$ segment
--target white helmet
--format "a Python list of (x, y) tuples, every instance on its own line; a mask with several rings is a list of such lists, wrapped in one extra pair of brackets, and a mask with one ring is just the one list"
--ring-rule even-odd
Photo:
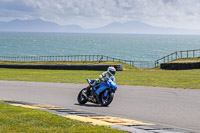
[(109, 67), (107, 70), (108, 73), (112, 76), (114, 76), (116, 72), (116, 69), (113, 67)]

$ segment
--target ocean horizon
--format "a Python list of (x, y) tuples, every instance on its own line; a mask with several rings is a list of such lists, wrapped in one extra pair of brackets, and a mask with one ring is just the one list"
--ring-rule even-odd
[(181, 51), (185, 50), (198, 49), (200, 48), (200, 35), (168, 35), (146, 34), (114, 34), (94, 33), (96, 34), (88, 33), (55, 33), (33, 32), (0, 32), (0, 56), (57, 56), (80, 55), (103, 55), (123, 59), (137, 61), (154, 61), (164, 56), (176, 51)]

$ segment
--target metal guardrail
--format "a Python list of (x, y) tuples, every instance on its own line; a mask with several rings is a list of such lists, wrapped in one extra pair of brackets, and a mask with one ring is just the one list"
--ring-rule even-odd
[(106, 61), (119, 62), (127, 64), (131, 66), (133, 66), (139, 68), (151, 68), (155, 67), (154, 65), (154, 61), (135, 61), (120, 59), (107, 56), (101, 55), (71, 55), (69, 56), (18, 56), (14, 57), (4, 56), (0, 56), (0, 61), (5, 61), (22, 62), (44, 62), (46, 61), (51, 62), (55, 62), (59, 61), (64, 62), (84, 61), (93, 62), (99, 62)]
[(200, 57), (200, 49), (195, 49), (197, 50), (191, 50), (181, 51), (177, 51), (161, 58), (155, 61), (155, 67), (159, 66), (161, 63), (164, 63), (179, 59), (185, 58), (189, 58)]
[(200, 57), (200, 49), (197, 49), (195, 50), (177, 51), (161, 58), (155, 61), (136, 61), (120, 59), (102, 55), (79, 55), (61, 56), (18, 56), (14, 57), (4, 56), (0, 56), (0, 61), (4, 61), (23, 62), (46, 62), (44, 61), (53, 62), (61, 61), (66, 62), (82, 61), (93, 62), (99, 62), (106, 61), (119, 62), (123, 63), (139, 68), (153, 68), (158, 66), (162, 63), (164, 63), (179, 59), (183, 58), (196, 57)]

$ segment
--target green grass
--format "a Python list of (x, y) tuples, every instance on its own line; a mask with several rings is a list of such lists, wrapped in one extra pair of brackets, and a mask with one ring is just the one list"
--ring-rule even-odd
[(128, 85), (149, 86), (158, 87), (183, 88), (194, 89), (200, 89), (200, 80), (198, 80), (200, 77), (200, 70), (185, 70), (181, 71), (171, 70), (166, 70), (148, 69), (141, 69), (139, 70), (125, 71), (121, 73), (119, 71), (119, 75), (117, 75), (117, 81), (120, 77), (120, 79), (118, 82), (119, 84)]
[(4, 103), (0, 103), (0, 132), (3, 133), (94, 133), (92, 132), (99, 133), (105, 132), (112, 133), (120, 133), (123, 131), (116, 130), (109, 127), (101, 126), (93, 126), (87, 123), (80, 122), (75, 120), (69, 119), (55, 115), (56, 114), (51, 114), (47, 112), (38, 110), (19, 107), (12, 106)]
[[(181, 88), (196, 89), (200, 89), (200, 69), (188, 70), (161, 70), (157, 68), (155, 69), (141, 69), (129, 68), (129, 69), (122, 71), (118, 71), (116, 74), (116, 81), (118, 85), (128, 85), (145, 86), (164, 87)], [(76, 70), (50, 70), (28, 69), (11, 69), (1, 68), (0, 71), (0, 80), (19, 81), (26, 81), (47, 82), (69, 83), (83, 83), (87, 84), (86, 80), (84, 79), (88, 78), (95, 79), (104, 71), (98, 71)]]
[[(200, 89), (200, 69), (188, 70), (160, 70), (159, 68), (149, 69), (138, 69), (123, 63), (117, 62), (86, 62), (82, 61), (84, 62), (25, 62), (27, 63), (21, 62), (17, 62), (17, 64), (73, 64), (122, 64), (123, 66), (124, 71), (121, 71), (117, 72), (116, 76), (116, 80), (117, 84), (122, 85), (128, 85), (145, 86), (164, 87), (181, 88), (196, 89)], [(86, 85), (86, 78), (96, 79), (102, 72), (103, 71), (71, 70), (50, 70), (28, 69), (5, 69), (1, 68), (0, 71), (0, 80), (19, 81), (26, 81), (47, 82), (70, 83), (85, 83)], [(187, 61), (196, 60), (200, 60), (200, 58), (188, 58), (186, 59), (181, 59), (179, 60)], [(16, 62), (11, 62), (1, 61), (0, 64), (16, 64)]]
[(100, 65), (104, 64), (111, 65), (121, 64), (123, 65), (123, 69), (125, 70), (136, 69), (138, 69), (127, 64), (120, 62), (104, 61), (101, 62), (93, 61), (88, 62), (90, 61), (68, 61), (70, 62), (66, 61), (68, 62), (64, 61), (50, 62), (45, 61), (47, 62), (20, 62), (4, 61), (0, 61), (0, 64), (27, 64), (25, 65), (32, 64), (36, 65), (39, 64), (37, 65), (44, 64), (64, 64), (68, 65), (73, 64), (96, 64), (96, 65), (100, 64)]
[(51, 62), (47, 61), (33, 62), (21, 62), (7, 61), (0, 61), (0, 64), (123, 64), (119, 62), (113, 62), (107, 61), (109, 62), (102, 61), (104, 62), (92, 61), (61, 61)]
[(169, 63), (189, 63), (200, 62), (200, 57), (197, 57), (193, 58), (184, 58), (175, 60)]

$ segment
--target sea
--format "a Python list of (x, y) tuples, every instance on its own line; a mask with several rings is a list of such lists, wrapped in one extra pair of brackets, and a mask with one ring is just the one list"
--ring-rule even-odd
[(176, 51), (189, 50), (196, 49), (200, 49), (200, 35), (148, 35), (126, 34), (102, 34), (80, 33), (36, 33), (14, 32), (0, 32), (0, 56), (9, 56), (13, 57), (18, 56), (57, 56), (80, 55), (103, 55), (123, 59), (137, 61), (154, 61), (164, 56)]

